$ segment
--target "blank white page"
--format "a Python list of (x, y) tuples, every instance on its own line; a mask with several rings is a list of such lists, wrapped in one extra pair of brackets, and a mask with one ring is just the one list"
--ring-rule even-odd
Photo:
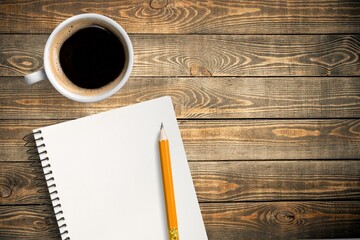
[(37, 146), (45, 143), (45, 147), (37, 147), (40, 153), (46, 149), (47, 153), (39, 154), (42, 159), (48, 157), (49, 161), (42, 161), (43, 167), (50, 163), (51, 167), (44, 168), (44, 174), (52, 170), (52, 175), (46, 175), (47, 179), (54, 177), (54, 182), (48, 180), (48, 186), (55, 182), (56, 188), (50, 188), (50, 192), (57, 189), (58, 194), (50, 197), (59, 197), (61, 201), (54, 201), (53, 206), (60, 202), (68, 232), (62, 238), (69, 237), (73, 240), (100, 240), (135, 240), (152, 239), (157, 240), (168, 239), (165, 204), (164, 199), (158, 145), (160, 126), (162, 121), (169, 141), (180, 239), (185, 240), (200, 240), (207, 239), (206, 233), (191, 176), (176, 117), (170, 97), (162, 97), (153, 100), (50, 126), (34, 130), (34, 134), (40, 129), (42, 134), (35, 134), (35, 138), (43, 137), (43, 140), (37, 140)]

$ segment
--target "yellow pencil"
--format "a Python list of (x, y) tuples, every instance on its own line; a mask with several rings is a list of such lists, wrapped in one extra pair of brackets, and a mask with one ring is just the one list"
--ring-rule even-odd
[(162, 174), (164, 193), (166, 206), (169, 235), (169, 240), (179, 240), (178, 227), (176, 209), (173, 183), (171, 165), (169, 143), (164, 130), (162, 122), (161, 125), (159, 143), (160, 158), (161, 162)]

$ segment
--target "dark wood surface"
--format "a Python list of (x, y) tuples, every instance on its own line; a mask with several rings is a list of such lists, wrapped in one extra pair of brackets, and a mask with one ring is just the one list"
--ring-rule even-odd
[[(130, 34), (134, 47), (134, 65), (132, 76), (163, 76), (167, 77), (182, 76), (233, 76), (237, 77), (242, 76), (267, 76), (356, 76), (360, 75), (359, 63), (360, 35), (231, 35), (164, 35)], [(1, 62), (1, 71), (0, 76), (21, 76), (41, 68), (43, 49), (49, 34), (34, 35), (30, 34), (2, 34), (0, 40)]]
[[(0, 4), (0, 239), (59, 239), (57, 229), (43, 175), (37, 161), (29, 160), (23, 138), (35, 128), (97, 113), (165, 95), (172, 97), (209, 240), (262, 239), (360, 238), (360, 10), (360, 1), (311, 1), (238, 1), (234, 0), (184, 1), (163, 0), (113, 1), (106, 0), (86, 1), (56, 1), (2, 0)], [(87, 12), (101, 13), (114, 19), (128, 31), (134, 46), (135, 60), (132, 76), (122, 90), (108, 99), (97, 103), (86, 104), (74, 102), (63, 97), (46, 80), (28, 87), (21, 82), (24, 75), (42, 68), (42, 55), (46, 39), (58, 23), (71, 16)]]
[(71, 0), (55, 1), (47, 0), (22, 1), (18, 0), (2, 0), (0, 23), (1, 32), (8, 33), (36, 33), (51, 32), (56, 25), (70, 16), (81, 13), (95, 12), (106, 15), (121, 23), (129, 33), (146, 33), (167, 34), (171, 33), (184, 34), (195, 33), (210, 34), (292, 34), (309, 33), (313, 34), (344, 33), (360, 32), (360, 18), (359, 14), (360, 8), (358, 1), (354, 0), (341, 1), (331, 0), (311, 0), (305, 1), (291, 0), (285, 1), (270, 0), (260, 2), (252, 0), (239, 1), (235, 0), (182, 1), (172, 0), (127, 0), (119, 2), (114, 0), (75, 1)]

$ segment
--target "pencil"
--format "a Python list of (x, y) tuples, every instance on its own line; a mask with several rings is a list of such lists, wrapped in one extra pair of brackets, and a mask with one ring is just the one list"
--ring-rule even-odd
[(164, 192), (166, 208), (167, 215), (167, 219), (169, 235), (169, 240), (179, 240), (178, 227), (174, 191), (172, 175), (171, 164), (170, 154), (169, 143), (164, 130), (163, 123), (161, 123), (160, 135), (159, 142), (159, 147), (162, 175)]

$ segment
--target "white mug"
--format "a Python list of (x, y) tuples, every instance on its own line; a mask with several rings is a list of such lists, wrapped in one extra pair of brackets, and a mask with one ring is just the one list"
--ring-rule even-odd
[[(47, 79), (49, 80), (56, 90), (66, 97), (73, 100), (81, 102), (93, 102), (102, 100), (109, 97), (122, 88), (129, 78), (133, 65), (133, 48), (129, 37), (123, 28), (113, 20), (102, 15), (90, 13), (91, 14), (82, 14), (71, 17), (60, 24), (56, 27), (49, 37), (45, 46), (43, 60), (43, 69), (25, 76), (24, 82), (30, 85), (31, 84)], [(89, 26), (98, 26), (112, 32), (120, 41), (124, 50), (125, 58), (125, 63), (123, 68), (118, 77), (108, 84), (98, 89), (85, 89), (75, 85), (66, 75), (61, 68), (59, 58), (59, 50), (64, 42), (75, 33), (79, 30)]]

